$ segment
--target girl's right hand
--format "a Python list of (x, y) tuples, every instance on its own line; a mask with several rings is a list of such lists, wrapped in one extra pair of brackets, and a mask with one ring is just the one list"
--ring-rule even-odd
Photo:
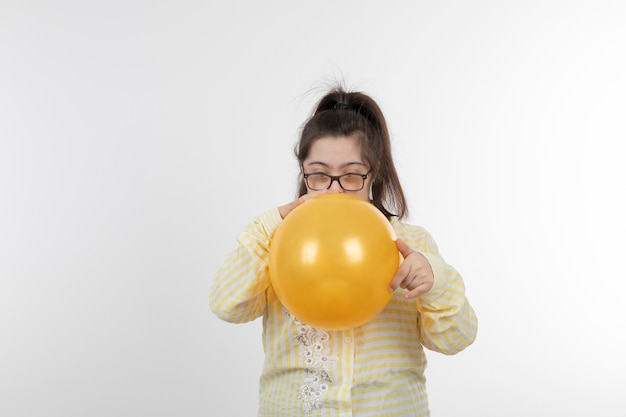
[(310, 199), (322, 194), (328, 193), (328, 190), (323, 190), (319, 191), (310, 191), (292, 202), (282, 206), (278, 208), (282, 219), (285, 219), (287, 215), (297, 207), (305, 202)]

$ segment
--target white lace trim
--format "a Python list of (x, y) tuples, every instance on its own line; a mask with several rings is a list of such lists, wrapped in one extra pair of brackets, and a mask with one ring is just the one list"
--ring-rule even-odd
[(300, 388), (298, 400), (302, 403), (302, 408), (306, 413), (321, 408), (321, 398), (324, 393), (328, 391), (329, 385), (334, 381), (329, 369), (337, 362), (338, 358), (334, 356), (329, 355), (330, 351), (328, 344), (330, 337), (326, 331), (308, 325), (301, 322), (290, 313), (287, 313), (297, 327), (297, 334), (295, 338), (300, 345), (300, 355), (304, 357), (307, 374)]

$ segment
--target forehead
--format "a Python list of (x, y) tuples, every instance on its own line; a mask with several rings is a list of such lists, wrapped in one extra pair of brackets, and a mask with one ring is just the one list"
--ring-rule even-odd
[(305, 165), (309, 164), (320, 163), (330, 166), (340, 166), (351, 163), (356, 163), (365, 164), (362, 155), (360, 142), (357, 138), (341, 136), (343, 137), (323, 137), (317, 140), (312, 144), (307, 158), (303, 161)]

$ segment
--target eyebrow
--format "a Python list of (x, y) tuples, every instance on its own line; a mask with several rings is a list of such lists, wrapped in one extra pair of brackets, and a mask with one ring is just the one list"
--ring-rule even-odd
[[(342, 169), (354, 165), (364, 166), (364, 167), (368, 166), (364, 163), (360, 162), (353, 161), (355, 162), (349, 162), (342, 165), (337, 168)], [(309, 167), (315, 165), (320, 165), (327, 168), (332, 168), (327, 163), (319, 161), (313, 161), (306, 164)]]

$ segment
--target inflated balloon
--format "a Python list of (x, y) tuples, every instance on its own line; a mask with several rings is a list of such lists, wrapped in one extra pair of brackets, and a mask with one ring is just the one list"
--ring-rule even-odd
[(357, 327), (369, 321), (384, 309), (390, 298), (389, 285), (399, 265), (399, 253), (395, 244), (395, 234), (389, 222), (377, 208), (367, 201), (345, 194), (324, 194), (305, 202), (290, 213), (276, 231), (271, 243), (269, 265), (271, 282), (278, 298), (288, 311), (301, 321), (312, 326), (330, 330), (342, 330)]

